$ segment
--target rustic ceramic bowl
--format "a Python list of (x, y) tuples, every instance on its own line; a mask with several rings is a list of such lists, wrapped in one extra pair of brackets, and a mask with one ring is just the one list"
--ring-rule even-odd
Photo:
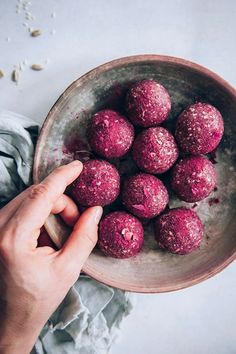
[[(195, 209), (199, 214), (205, 226), (205, 234), (204, 239), (199, 250), (185, 256), (175, 255), (160, 250), (154, 240), (153, 233), (150, 227), (146, 228), (145, 242), (142, 252), (134, 258), (123, 260), (119, 260), (104, 256), (97, 248), (93, 251), (83, 268), (84, 272), (96, 279), (109, 285), (130, 291), (151, 293), (171, 291), (190, 286), (208, 278), (219, 272), (236, 258), (236, 159), (236, 91), (227, 83), (217, 75), (203, 67), (185, 60), (171, 57), (154, 55), (141, 55), (118, 59), (98, 67), (81, 77), (70, 85), (57, 101), (48, 114), (40, 134), (37, 145), (34, 164), (34, 182), (38, 183), (56, 167), (75, 157), (71, 152), (71, 146), (77, 138), (77, 154), (87, 153), (85, 131), (87, 123), (93, 113), (105, 107), (111, 107), (119, 109), (128, 86), (133, 82), (143, 79), (155, 79), (164, 85), (170, 93), (172, 105), (170, 124), (186, 106), (198, 100), (211, 103), (219, 109), (223, 116), (225, 124), (225, 133), (215, 158), (217, 162), (215, 166), (218, 174), (218, 189), (207, 199), (197, 205)], [(55, 243), (60, 247), (71, 230), (63, 224), (59, 217), (51, 215), (46, 222), (45, 226), (49, 234)], [(171, 206), (187, 204), (172, 198)]]

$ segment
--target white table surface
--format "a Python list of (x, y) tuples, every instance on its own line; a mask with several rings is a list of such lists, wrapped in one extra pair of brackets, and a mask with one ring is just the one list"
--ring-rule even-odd
[[(129, 55), (145, 53), (157, 53), (182, 57), (199, 63), (218, 73), (233, 85), (236, 85), (235, 57), (236, 53), (235, 39), (236, 35), (236, 2), (232, 0), (181, 0), (154, 0), (150, 1), (136, 0), (67, 0), (31, 0), (30, 12), (37, 17), (32, 21), (27, 21), (33, 28), (42, 30), (42, 36), (32, 39), (23, 25), (25, 15), (16, 13), (16, 0), (0, 0), (0, 67), (7, 75), (0, 80), (0, 107), (15, 111), (31, 117), (39, 122), (43, 121), (49, 109), (63, 90), (75, 79), (95, 66), (115, 58)], [(234, 263), (217, 276), (194, 287), (173, 293), (153, 295), (136, 295), (136, 304), (132, 314), (122, 323), (122, 336), (112, 349), (111, 354), (231, 354), (236, 353), (236, 308), (235, 304), (236, 286), (236, 264)], [(19, 84), (15, 85), (10, 79), (10, 74), (15, 64), (27, 59), (29, 64), (44, 63), (48, 57), (49, 61), (42, 72), (34, 72), (27, 67), (21, 74)], [(55, 11), (55, 17), (50, 16)]]

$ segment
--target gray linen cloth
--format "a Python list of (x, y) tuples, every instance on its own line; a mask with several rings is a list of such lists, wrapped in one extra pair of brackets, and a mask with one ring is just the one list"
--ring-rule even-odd
[[(87, 276), (81, 276), (75, 284), (70, 290), (63, 301), (45, 325), (32, 351), (32, 354), (65, 354), (69, 353), (92, 354), (104, 354), (108, 353), (114, 340), (117, 336), (119, 332), (119, 326), (123, 318), (129, 314), (132, 308), (132, 295), (124, 292), (120, 290), (109, 287), (94, 280)], [(31, 183), (31, 172), (33, 160), (34, 146), (39, 130), (38, 124), (25, 117), (15, 113), (4, 110), (0, 112), (0, 174), (1, 178), (0, 189), (0, 206), (4, 205), (13, 198)]]

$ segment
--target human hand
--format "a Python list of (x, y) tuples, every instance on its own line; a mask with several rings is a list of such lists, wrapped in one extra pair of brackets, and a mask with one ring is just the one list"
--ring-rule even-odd
[[(74, 181), (82, 171), (82, 163), (77, 160), (67, 165), (62, 166), (53, 171), (44, 181), (37, 185), (31, 186), (0, 210), (0, 353), (9, 354), (25, 354), (30, 352), (44, 324), (61, 302), (77, 279), (84, 263), (97, 242), (97, 226), (102, 214), (102, 206), (88, 208), (79, 218), (79, 212), (74, 202), (64, 194), (66, 187)], [(55, 214), (60, 214), (65, 221), (73, 227), (72, 233), (60, 250), (55, 250), (50, 247), (37, 247), (37, 240), (40, 234), (40, 230), (51, 212)]]

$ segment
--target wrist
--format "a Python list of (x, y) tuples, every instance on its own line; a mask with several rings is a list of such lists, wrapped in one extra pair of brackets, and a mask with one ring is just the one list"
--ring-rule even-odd
[(0, 354), (29, 354), (32, 349), (43, 326), (37, 326), (32, 323), (30, 327), (24, 325), (20, 326), (19, 324), (13, 323), (6, 323), (9, 321), (1, 321), (1, 326), (4, 328), (0, 332)]

